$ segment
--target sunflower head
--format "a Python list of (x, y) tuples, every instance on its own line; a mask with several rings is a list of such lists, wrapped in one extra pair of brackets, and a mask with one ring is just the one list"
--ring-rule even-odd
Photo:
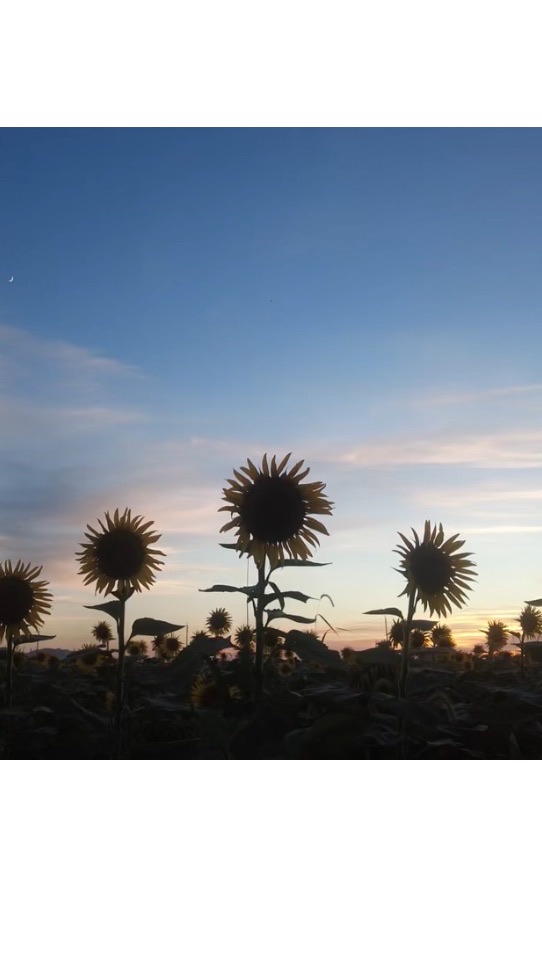
[(29, 655), (27, 659), (31, 660), (33, 664), (41, 668), (46, 669), (54, 668), (53, 667), (59, 664), (59, 659), (52, 654), (42, 650), (41, 650)]
[(403, 645), (404, 637), (404, 621), (398, 618), (394, 620), (389, 629), (388, 636), (390, 641), (394, 647), (401, 646)]
[(474, 564), (469, 559), (470, 553), (457, 553), (465, 543), (455, 535), (445, 541), (442, 525), (431, 527), (431, 523), (426, 521), (422, 540), (413, 529), (413, 542), (409, 541), (403, 534), (398, 533), (404, 544), (395, 550), (402, 558), (398, 572), (405, 576), (407, 583), (406, 587), (400, 595), (409, 595), (415, 591), (418, 599), (426, 610), (443, 617), (452, 610), (452, 604), (460, 607), (466, 602), (466, 594), (471, 588), (470, 584), (474, 577)]
[(253, 648), (252, 646), (255, 632), (253, 628), (245, 624), (244, 626), (238, 627), (235, 633), (234, 639), (239, 649), (249, 649)]
[(436, 647), (442, 647), (450, 649), (455, 648), (455, 642), (453, 637), (452, 631), (448, 625), (437, 623), (431, 630), (431, 638), (432, 644)]
[(190, 700), (194, 708), (203, 709), (212, 709), (218, 707), (222, 702), (219, 690), (215, 682), (209, 681), (199, 676), (195, 681), (190, 691)]
[(413, 648), (421, 648), (425, 647), (427, 640), (427, 633), (420, 629), (416, 628), (411, 631), (410, 637), (410, 641)]
[(81, 655), (75, 660), (75, 666), (80, 672), (87, 673), (93, 673), (103, 664), (103, 654), (96, 649), (89, 648), (81, 651)]
[(268, 463), (267, 455), (263, 456), (261, 468), (257, 468), (250, 460), (238, 471), (233, 469), (234, 479), (229, 479), (229, 488), (223, 488), (223, 498), (226, 503), (219, 511), (229, 511), (233, 518), (219, 531), (237, 530), (237, 549), (241, 555), (246, 554), (251, 556), (260, 568), (267, 557), (272, 567), (287, 558), (307, 560), (319, 543), (316, 533), (328, 535), (327, 529), (314, 515), (331, 515), (332, 503), (323, 496), (324, 482), (303, 483), (310, 470), (301, 470), (303, 459), (287, 470), (286, 466), (291, 454), (287, 454), (277, 467), (275, 455)]
[(136, 657), (141, 658), (147, 655), (147, 646), (146, 642), (142, 639), (133, 639), (128, 643), (126, 651), (127, 651), (128, 655)]
[(0, 563), (0, 642), (9, 633), (20, 635), (27, 635), (41, 626), (45, 615), (49, 614), (53, 595), (46, 589), (48, 582), (36, 580), (41, 572), (41, 567), (34, 567), (30, 564), (25, 565), (19, 560), (15, 566), (8, 560), (4, 563)]
[(505, 647), (508, 640), (509, 632), (503, 621), (497, 620), (489, 620), (486, 630), (481, 630), (486, 637), (489, 654), (492, 655)]
[(232, 622), (231, 617), (227, 612), (225, 608), (219, 608), (212, 610), (206, 621), (207, 628), (212, 635), (217, 636), (222, 636), (231, 629)]
[(99, 621), (92, 629), (92, 634), (99, 644), (107, 644), (113, 640), (114, 636), (110, 625), (105, 621)]
[(526, 604), (522, 610), (518, 620), (520, 623), (521, 629), (526, 639), (533, 639), (542, 634), (542, 611), (534, 607), (530, 604)]
[(201, 629), (192, 634), (190, 641), (192, 643), (196, 643), (206, 639), (210, 638), (208, 634), (204, 629)]
[(84, 584), (95, 583), (97, 592), (108, 594), (115, 591), (126, 598), (134, 591), (140, 591), (144, 588), (149, 588), (155, 581), (155, 571), (164, 563), (155, 557), (164, 555), (164, 553), (151, 547), (161, 537), (149, 530), (153, 522), (143, 523), (141, 515), (132, 517), (131, 510), (126, 509), (121, 516), (117, 508), (112, 517), (107, 511), (105, 514), (106, 524), (98, 520), (101, 532), (88, 525), (88, 532), (84, 534), (89, 541), (81, 544), (82, 550), (76, 553), (80, 563), (79, 575), (84, 576)]
[(157, 656), (163, 660), (168, 661), (174, 658), (180, 650), (180, 642), (178, 638), (179, 637), (161, 634), (155, 637), (152, 643), (152, 646)]

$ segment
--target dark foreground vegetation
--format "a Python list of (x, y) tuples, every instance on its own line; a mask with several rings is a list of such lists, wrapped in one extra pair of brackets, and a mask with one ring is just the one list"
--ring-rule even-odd
[[(119, 728), (115, 705), (117, 666), (113, 653), (89, 649), (59, 660), (43, 652), (40, 659), (18, 656), (10, 710), (4, 705), (0, 712), (0, 758), (9, 759), (415, 759), (542, 759), (542, 664), (526, 657), (522, 672), (518, 657), (470, 657), (460, 653), (433, 653), (411, 657), (406, 696), (398, 698), (401, 654), (381, 648), (338, 654), (313, 635), (293, 631), (266, 649), (262, 695), (253, 693), (253, 654), (247, 647), (232, 654), (229, 638), (198, 638), (170, 660), (126, 657), (124, 703)], [(0, 651), (0, 685), (5, 696), (5, 650)]]

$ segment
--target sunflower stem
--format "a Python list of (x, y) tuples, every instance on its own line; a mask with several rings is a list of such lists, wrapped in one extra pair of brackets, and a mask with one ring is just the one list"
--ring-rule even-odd
[(256, 690), (256, 697), (261, 698), (263, 690), (263, 666), (264, 644), (264, 627), (263, 623), (264, 609), (264, 601), (266, 581), (265, 568), (265, 558), (261, 565), (256, 566), (258, 575), (255, 611), (256, 635), (255, 670)]
[(403, 626), (403, 648), (402, 661), (399, 685), (399, 696), (401, 699), (405, 698), (408, 674), (408, 669), (410, 650), (410, 638), (412, 621), (415, 612), (417, 591), (414, 587), (410, 593), (408, 611), (407, 616)]
[(7, 647), (6, 681), (6, 704), (7, 710), (11, 708), (12, 695), (13, 665), (13, 631), (8, 628), (6, 641)]
[(117, 622), (118, 638), (118, 654), (117, 677), (116, 707), (115, 722), (116, 725), (117, 745), (120, 752), (120, 733), (124, 695), (124, 669), (125, 647), (125, 612), (126, 598), (119, 595), (120, 609), (119, 617)]

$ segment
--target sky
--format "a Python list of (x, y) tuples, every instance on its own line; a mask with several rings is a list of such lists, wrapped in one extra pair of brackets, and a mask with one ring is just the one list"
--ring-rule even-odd
[(533, 128), (223, 128), (6, 128), (0, 132), (0, 453), (0, 558), (40, 564), (55, 598), (42, 632), (56, 635), (55, 645), (72, 649), (88, 641), (99, 615), (83, 607), (104, 601), (81, 582), (75, 555), (88, 524), (125, 505), (155, 523), (166, 559), (153, 589), (129, 600), (127, 621), (148, 615), (200, 630), (212, 608), (227, 607), (236, 627), (246, 621), (246, 608), (241, 595), (198, 592), (217, 583), (246, 584), (247, 562), (221, 547), (222, 488), (248, 457), (259, 464), (264, 453), (306, 460), (310, 481), (323, 481), (335, 508), (313, 559), (328, 566), (282, 573), (279, 585), (333, 598), (292, 607), (291, 612), (313, 617), (318, 611), (337, 629), (325, 638), (330, 646), (370, 646), (384, 635), (384, 621), (363, 611), (404, 604), (402, 577), (396, 572), (398, 532), (422, 531), (425, 518), (443, 525), (446, 536), (460, 532), (477, 565), (477, 580), (465, 606), (446, 620), (462, 647), (480, 642), (489, 618), (514, 624), (525, 600), (542, 597), (542, 393), (541, 354), (542, 130)]

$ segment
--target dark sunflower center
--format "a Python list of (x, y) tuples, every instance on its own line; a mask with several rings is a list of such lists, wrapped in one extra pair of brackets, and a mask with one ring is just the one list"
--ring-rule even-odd
[(415, 583), (424, 593), (432, 595), (442, 592), (448, 585), (452, 575), (453, 567), (448, 555), (439, 548), (431, 544), (423, 544), (411, 550), (409, 562), (411, 570)]
[(166, 646), (169, 651), (173, 652), (177, 651), (178, 641), (173, 639), (168, 639), (170, 640), (166, 640)]
[(83, 654), (82, 658), (82, 662), (86, 665), (94, 665), (97, 661), (97, 654), (93, 652), (89, 653)]
[(0, 622), (7, 626), (19, 623), (27, 617), (31, 610), (34, 603), (34, 595), (31, 586), (23, 579), (17, 576), (5, 576), (0, 579)]
[(271, 477), (263, 476), (255, 480), (246, 495), (239, 513), (244, 526), (252, 536), (264, 543), (273, 544), (283, 543), (297, 534), (304, 524), (306, 513), (305, 503), (298, 486), (286, 477)]
[(100, 536), (96, 549), (96, 562), (99, 569), (105, 576), (115, 579), (127, 579), (133, 577), (140, 571), (145, 559), (145, 548), (140, 536), (131, 531), (123, 529), (115, 529)]

